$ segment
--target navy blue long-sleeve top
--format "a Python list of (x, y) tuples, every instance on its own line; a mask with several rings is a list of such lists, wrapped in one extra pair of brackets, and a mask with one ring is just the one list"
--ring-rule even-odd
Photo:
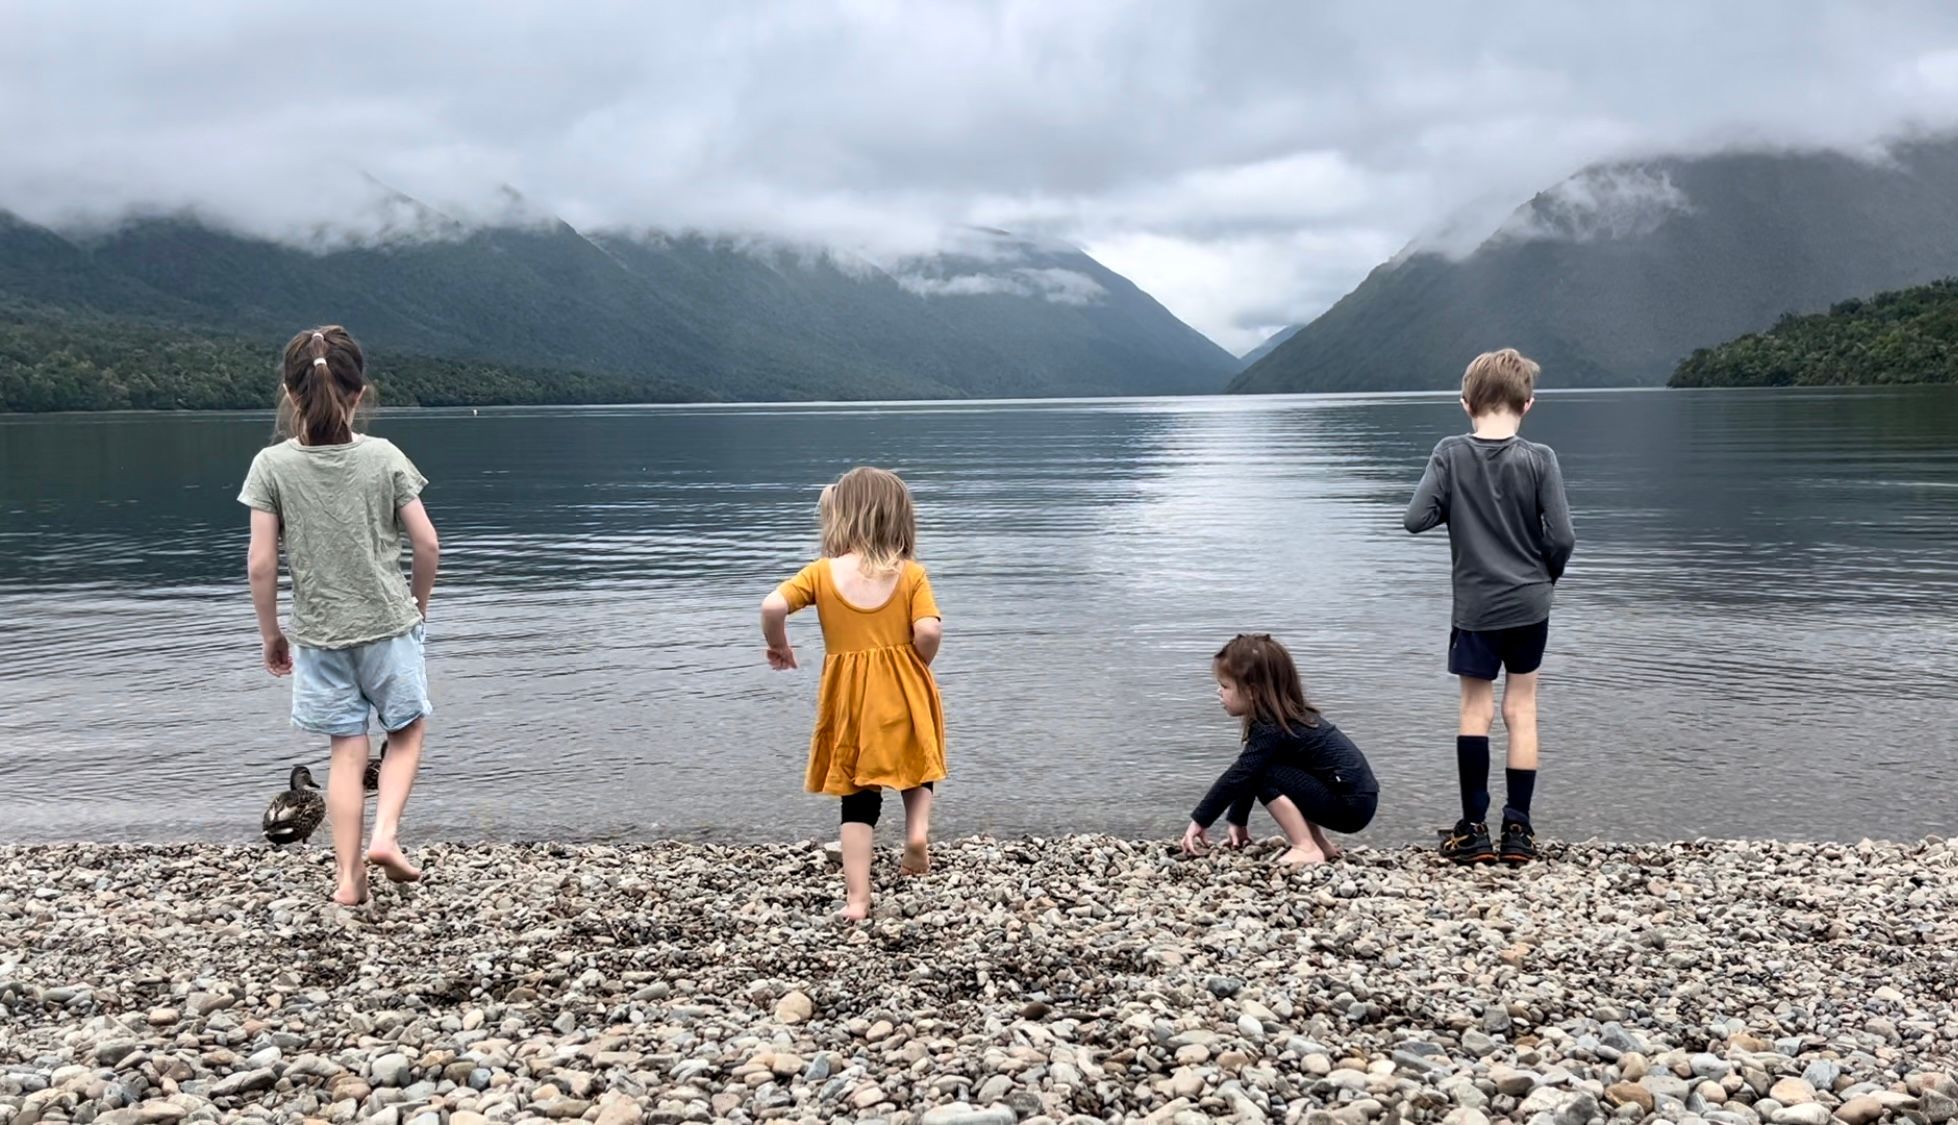
[(1230, 823), (1241, 826), (1248, 823), (1250, 809), (1274, 770), (1288, 767), (1311, 775), (1336, 792), (1353, 794), (1378, 793), (1378, 786), (1366, 758), (1352, 741), (1322, 715), (1314, 727), (1296, 723), (1289, 733), (1274, 723), (1256, 719), (1250, 724), (1240, 756), (1217, 780), (1192, 814), (1192, 821), (1206, 828), (1228, 810)]

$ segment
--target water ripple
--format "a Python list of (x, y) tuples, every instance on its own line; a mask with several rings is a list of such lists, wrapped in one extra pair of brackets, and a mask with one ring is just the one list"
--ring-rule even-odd
[[(379, 423), (426, 471), (445, 559), (428, 645), (438, 713), (413, 811), (416, 831), (465, 838), (795, 835), (832, 831), (834, 807), (799, 791), (821, 642), (812, 621), (795, 623), (806, 670), (774, 675), (761, 664), (755, 617), (760, 597), (816, 551), (815, 491), (844, 467), (866, 461), (900, 468), (918, 493), (923, 551), (948, 619), (942, 670), (954, 769), (939, 819), (947, 830), (1173, 832), (1233, 746), (1209, 693), (1207, 657), (1232, 632), (1268, 628), (1294, 644), (1314, 696), (1373, 757), (1385, 795), (1374, 839), (1417, 840), (1450, 816), (1455, 700), (1443, 668), (1448, 606), (1446, 540), (1405, 536), (1399, 512), (1433, 442), (1461, 421), (1446, 395), (1323, 398), (402, 412)], [(1559, 836), (1900, 835), (1958, 831), (1958, 808), (1933, 796), (1957, 783), (1958, 393), (1936, 388), (1770, 393), (1549, 393), (1529, 431), (1560, 449), (1578, 520), (1581, 550), (1560, 590), (1545, 681), (1543, 818)], [(0, 418), (0, 839), (246, 838), (291, 761), (325, 764), (322, 741), (289, 731), (286, 685), (263, 674), (244, 579), (245, 517), (233, 498), (266, 419), (240, 415)]]

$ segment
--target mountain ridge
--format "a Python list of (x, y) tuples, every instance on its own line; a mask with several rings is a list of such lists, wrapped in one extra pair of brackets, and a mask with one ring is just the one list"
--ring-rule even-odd
[(1785, 313), (1813, 311), (1856, 295), (1924, 283), (1958, 271), (1958, 140), (1901, 142), (1883, 163), (1830, 152), (1739, 152), (1614, 163), (1585, 170), (1521, 204), (1496, 232), (1459, 260), (1415, 245), (1373, 269), (1355, 289), (1232, 381), (1236, 393), (1443, 389), (1453, 385), (1472, 356), (1495, 347), (1515, 346), (1541, 361), (1548, 386), (1659, 385), (1692, 350), (1766, 327)]
[(702, 400), (920, 398), (1210, 393), (1223, 389), (1237, 362), (1139, 288), (1079, 250), (992, 232), (964, 230), (949, 251), (880, 264), (757, 237), (652, 231), (579, 230), (558, 218), (505, 226), (469, 226), (400, 195), (395, 208), (422, 208), (394, 239), (337, 239), (322, 231), (312, 248), (231, 231), (185, 214), (140, 217), (106, 228), (67, 235), (0, 211), (0, 295), (13, 303), (101, 316), (146, 318), (222, 334), (265, 335), (270, 349), (298, 326), (344, 322), (374, 351), (661, 381), (695, 389)]

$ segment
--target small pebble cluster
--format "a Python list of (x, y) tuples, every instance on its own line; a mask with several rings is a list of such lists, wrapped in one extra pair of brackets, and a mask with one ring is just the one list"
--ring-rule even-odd
[(1356, 849), (1326, 868), (1280, 870), (1271, 845), (1191, 861), (1158, 842), (1077, 838), (941, 843), (932, 875), (907, 881), (881, 860), (876, 917), (856, 927), (835, 922), (834, 853), (819, 845), (437, 845), (420, 850), (428, 882), (387, 888), (365, 909), (330, 907), (328, 854), (207, 845), (0, 847), (0, 1125), (172, 1125), (225, 1120), (447, 1125), (528, 1120), (628, 1123), (856, 1120), (951, 1125), (1108, 1121), (1578, 1125), (1600, 1121), (1799, 1125), (1958, 1121), (1958, 844), (1711, 843), (1550, 847), (1547, 862), (1520, 870), (1444, 868), (1428, 851)]

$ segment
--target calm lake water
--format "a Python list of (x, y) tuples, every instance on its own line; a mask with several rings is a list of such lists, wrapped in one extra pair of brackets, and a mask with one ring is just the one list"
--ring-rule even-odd
[[(1454, 816), (1454, 683), (1445, 675), (1449, 560), (1444, 536), (1407, 537), (1400, 514), (1434, 441), (1464, 421), (1444, 395), (996, 404), (393, 412), (374, 424), (420, 463), (445, 549), (427, 648), (438, 709), (409, 831), (423, 838), (785, 837), (832, 833), (835, 803), (799, 791), (821, 647), (813, 614), (793, 623), (805, 670), (772, 674), (762, 661), (758, 601), (814, 553), (817, 489), (861, 461), (902, 470), (921, 503), (921, 549), (947, 616), (941, 675), (952, 741), (938, 824), (947, 832), (1177, 834), (1200, 793), (1235, 752), (1233, 727), (1213, 702), (1208, 657), (1238, 630), (1273, 631), (1299, 654), (1312, 696), (1371, 756), (1384, 790), (1372, 842), (1424, 841)], [(1958, 391), (1936, 388), (1767, 392), (1613, 392), (1546, 395), (1526, 431), (1560, 450), (1581, 542), (1559, 596), (1547, 669), (1539, 828), (1550, 837), (1905, 837), (1958, 829)], [(0, 839), (247, 839), (292, 762), (325, 766), (324, 742), (287, 726), (288, 684), (262, 672), (244, 573), (247, 515), (234, 496), (270, 415), (0, 417)]]

